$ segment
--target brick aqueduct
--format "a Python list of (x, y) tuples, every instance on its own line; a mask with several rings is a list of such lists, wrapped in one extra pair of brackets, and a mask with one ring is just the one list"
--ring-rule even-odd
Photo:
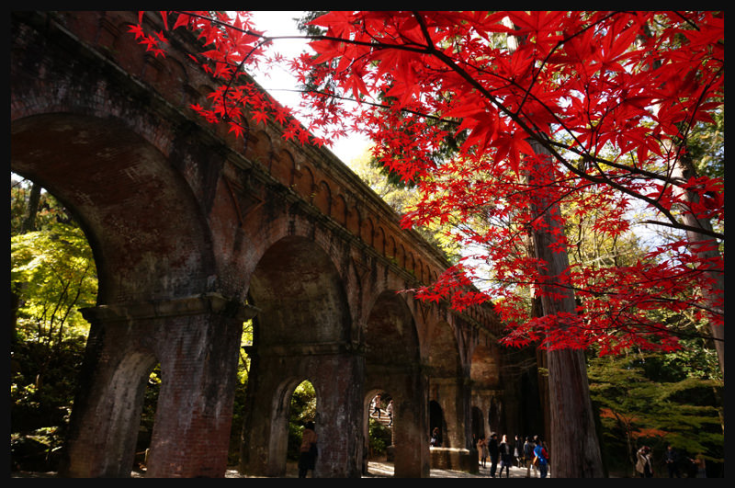
[[(472, 437), (494, 431), (511, 434), (537, 433), (542, 421), (536, 370), (525, 372), (517, 365), (536, 356), (504, 351), (494, 344), (499, 325), (490, 307), (459, 314), (442, 305), (428, 305), (396, 292), (433, 279), (448, 263), (415, 233), (401, 230), (397, 216), (329, 151), (284, 142), (277, 126), (253, 126), (245, 143), (202, 121), (188, 108), (192, 102), (205, 103), (212, 82), (186, 58), (188, 37), (175, 37), (167, 59), (149, 57), (126, 30), (138, 14), (132, 11), (11, 12), (11, 170), (44, 186), (77, 216), (93, 248), (99, 276), (98, 306), (83, 311), (91, 326), (79, 393), (76, 398), (60, 475), (74, 477), (128, 477), (133, 465), (144, 391), (150, 371), (160, 363), (162, 381), (147, 465), (149, 477), (222, 477), (226, 470), (243, 321), (254, 318), (255, 333), (239, 469), (249, 475), (284, 476), (285, 468), (289, 397), (300, 382), (309, 380), (316, 390), (321, 451), (315, 474), (321, 477), (360, 477), (365, 469), (368, 405), (376, 392), (388, 392), (394, 400), (394, 461), (396, 477), (427, 477), (431, 465), (477, 471)], [(442, 449), (429, 448), (429, 430), (439, 425), (444, 441)]]

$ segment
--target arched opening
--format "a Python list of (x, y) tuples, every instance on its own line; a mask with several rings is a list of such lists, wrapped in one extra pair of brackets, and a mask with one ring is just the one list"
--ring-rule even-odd
[(444, 435), (446, 428), (442, 409), (438, 402), (433, 400), (429, 402), (429, 425), (431, 436), (431, 447), (440, 447), (444, 446)]
[[(341, 357), (341, 346), (349, 336), (350, 316), (342, 279), (330, 256), (312, 240), (297, 236), (287, 236), (272, 244), (261, 257), (251, 276), (248, 299), (259, 311), (253, 321), (254, 329), (252, 346), (248, 349), (251, 361), (242, 433), (240, 471), (244, 474), (262, 476), (284, 476), (287, 472), (287, 459), (294, 462), (292, 450), (289, 458), (288, 428), (292, 396), (305, 377), (319, 391), (319, 411), (311, 411), (321, 441), (328, 445), (344, 442), (339, 437), (349, 433), (339, 431), (335, 424), (322, 425), (318, 419), (324, 412), (339, 408), (341, 392), (335, 390), (335, 368)], [(303, 427), (303, 421), (298, 421), (292, 427), (291, 449)], [(324, 468), (333, 453), (328, 451), (318, 459), (316, 470)]]
[[(391, 291), (385, 291), (377, 297), (369, 315), (365, 330), (365, 361), (368, 388), (364, 406), (367, 420), (370, 410), (370, 403), (377, 394), (381, 394), (381, 404), (384, 400), (382, 394), (390, 395), (392, 401), (392, 437), (394, 448), (388, 452), (393, 463), (395, 477), (418, 477), (426, 475), (420, 471), (423, 464), (421, 460), (424, 455), (428, 456), (426, 405), (426, 379), (420, 370), (420, 359), (418, 337), (413, 316), (403, 296)], [(367, 439), (369, 422), (365, 434)]]
[(42, 187), (11, 172), (10, 215), (11, 250), (10, 313), (11, 407), (11, 465), (13, 470), (55, 471), (64, 445), (69, 412), (72, 407), (89, 328), (79, 309), (95, 305), (97, 293), (97, 277), (94, 257), (86, 237), (68, 209)]
[(477, 406), (473, 406), (471, 410), (471, 417), (472, 425), (471, 429), (473, 438), (473, 445), (476, 446), (478, 440), (483, 439), (486, 437), (485, 429), (484, 424), (484, 420), (482, 412)]
[[(152, 299), (164, 296), (187, 296), (203, 292), (201, 284), (213, 267), (209, 233), (190, 189), (160, 151), (116, 120), (71, 114), (50, 114), (30, 117), (11, 122), (11, 170), (41, 185), (55, 195), (73, 214), (87, 236), (96, 258), (99, 277), (99, 303), (113, 303), (122, 297), (127, 301)], [(195, 263), (192, 249), (200, 250)]]
[[(113, 445), (116, 449), (115, 458), (127, 460), (122, 465), (128, 465), (128, 474), (135, 468), (141, 468), (135, 464), (140, 460), (140, 453), (145, 459), (145, 451), (150, 446), (155, 430), (155, 416), (162, 414), (157, 412), (158, 392), (157, 385), (150, 385), (151, 375), (157, 363), (156, 357), (149, 353), (139, 353), (129, 355), (120, 363), (112, 377), (109, 390), (114, 392), (113, 396), (106, 398), (105, 402), (110, 410), (123, 412), (123, 414), (114, 415), (112, 424), (108, 431), (108, 435), (115, 437), (121, 441)], [(151, 433), (149, 437), (145, 436), (141, 437), (142, 428)], [(151, 394), (146, 403), (146, 394)], [(152, 412), (154, 417), (150, 418)]]
[(305, 238), (292, 236), (284, 238), (270, 247), (259, 262), (251, 278), (249, 293), (253, 303), (259, 310), (255, 323), (254, 346), (261, 347), (336, 342), (345, 340), (349, 330), (349, 315), (341, 278), (329, 256), (315, 243)]
[(289, 415), (288, 434), (287, 473), (288, 477), (297, 476), (302, 477), (313, 476), (319, 446), (318, 441), (315, 449), (309, 449), (308, 429), (312, 431), (318, 436), (318, 416), (316, 391), (311, 381), (305, 380), (298, 385), (291, 396)]
[(504, 430), (504, 425), (502, 421), (502, 404), (497, 397), (492, 397), (491, 402), (490, 408), (488, 414), (488, 422), (491, 432), (499, 433)]
[(368, 461), (379, 462), (393, 462), (394, 448), (394, 430), (393, 416), (394, 402), (393, 397), (389, 392), (381, 390), (373, 390), (366, 396), (365, 409), (365, 423), (367, 430), (365, 437), (367, 441), (365, 448)]
[(160, 366), (160, 362), (153, 367), (148, 376), (145, 386), (143, 396), (143, 405), (141, 413), (141, 418), (135, 450), (135, 459), (133, 469), (143, 472), (147, 470), (148, 456), (155, 427), (155, 420), (160, 389), (163, 379)]
[[(148, 324), (144, 327), (133, 318), (112, 317), (127, 305), (201, 294), (214, 265), (209, 234), (193, 194), (184, 179), (159, 150), (115, 117), (103, 118), (67, 113), (55, 113), (14, 120), (11, 125), (11, 171), (44, 187), (58, 199), (79, 224), (91, 247), (98, 279), (97, 297), (85, 317), (91, 324), (80, 380), (84, 383), (78, 390), (72, 411), (63, 470), (65, 476), (129, 476), (134, 462), (145, 388), (156, 361), (159, 329)], [(99, 447), (90, 451), (91, 444)]]
[[(64, 448), (68, 426), (68, 414), (73, 407), (74, 397), (90, 326), (80, 310), (95, 306), (97, 298), (96, 264), (89, 242), (71, 212), (41, 186), (11, 172), (11, 298), (11, 361), (14, 367), (11, 371), (11, 463), (15, 468), (48, 471), (58, 471), (58, 453)], [(113, 408), (130, 411), (131, 431), (138, 436), (118, 435), (119, 440), (130, 439), (115, 446), (116, 458), (131, 460), (127, 470), (145, 470), (145, 457), (154, 429), (160, 370), (151, 354), (138, 353), (127, 356), (118, 366), (110, 382), (120, 394)], [(125, 417), (120, 417), (114, 430), (124, 432), (127, 424)], [(51, 435), (38, 435), (43, 431), (56, 433)], [(139, 412), (137, 430), (135, 412)], [(29, 444), (28, 435), (35, 441)]]

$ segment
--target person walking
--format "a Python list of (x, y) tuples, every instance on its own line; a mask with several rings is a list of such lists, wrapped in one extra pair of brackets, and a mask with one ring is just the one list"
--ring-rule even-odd
[(513, 463), (512, 459), (512, 450), (511, 446), (508, 441), (506, 435), (503, 435), (499, 446), (500, 462), (500, 468), (499, 477), (502, 478), (502, 474), (504, 469), (506, 470), (506, 477), (509, 478), (509, 471), (510, 467)]
[(499, 449), (497, 437), (497, 434), (493, 432), (490, 436), (490, 439), (488, 443), (488, 453), (490, 457), (491, 466), (490, 471), (490, 477), (495, 478), (498, 463), (499, 453)]
[(441, 439), (441, 435), (440, 431), (438, 427), (435, 427), (432, 432), (430, 438), (430, 446), (437, 447), (441, 447), (442, 442)]
[(533, 453), (535, 446), (532, 440), (532, 436), (527, 436), (523, 446), (523, 451), (527, 470), (526, 477), (529, 478), (531, 477), (531, 472), (533, 465), (532, 461), (534, 456)]
[(546, 478), (548, 471), (548, 454), (543, 444), (543, 441), (539, 438), (534, 449), (534, 463), (538, 466), (540, 478)]
[(665, 456), (665, 462), (668, 470), (669, 478), (681, 478), (679, 470), (679, 458), (678, 454), (672, 445), (668, 444)]
[(488, 450), (487, 441), (484, 436), (478, 440), (477, 445), (477, 449), (480, 455), (480, 462), (482, 467), (485, 469), (488, 455)]
[(306, 478), (308, 471), (311, 470), (313, 475), (313, 471), (315, 467), (316, 458), (318, 454), (317, 447), (318, 436), (315, 432), (315, 427), (314, 422), (308, 421), (302, 436), (302, 442), (300, 448), (300, 455), (298, 464), (299, 478)]
[(381, 415), (381, 409), (380, 407), (381, 397), (380, 395), (376, 395), (372, 400), (371, 405), (371, 415), (375, 418), (376, 418), (380, 419)]
[(653, 473), (650, 453), (651, 449), (647, 446), (643, 446), (637, 451), (636, 455), (637, 461), (636, 466), (636, 470), (639, 476), (645, 478), (649, 478), (653, 477)]
[(514, 448), (513, 446), (514, 451), (513, 455), (515, 459), (516, 463), (519, 468), (523, 468), (523, 444), (520, 437), (517, 435), (515, 435), (514, 440)]

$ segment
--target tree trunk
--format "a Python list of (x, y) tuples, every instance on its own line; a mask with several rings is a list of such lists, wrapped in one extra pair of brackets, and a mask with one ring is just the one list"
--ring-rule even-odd
[[(42, 187), (36, 183), (32, 183), (31, 190), (22, 222), (20, 230), (20, 234), (36, 231), (36, 218), (38, 211)], [(11, 344), (15, 344), (17, 336), (17, 326), (18, 312), (20, 305), (20, 294), (16, 292), (24, 287), (24, 283), (11, 283), (10, 296), (10, 326)]]
[[(556, 478), (591, 478), (604, 476), (603, 464), (595, 424), (595, 417), (590, 395), (585, 359), (583, 350), (565, 348), (547, 352), (550, 422), (551, 439), (548, 448), (550, 459), (550, 475)], [(563, 232), (558, 205), (539, 201), (533, 210), (547, 225), (533, 232), (533, 241), (536, 257), (546, 263), (547, 267), (543, 272), (550, 280), (547, 286), (552, 287), (559, 281), (558, 277), (567, 270), (569, 263), (566, 251), (556, 252), (551, 247), (556, 232)], [(544, 316), (550, 316), (562, 312), (576, 315), (576, 305), (572, 291), (568, 289), (553, 288), (553, 298), (544, 292), (541, 299)], [(539, 144), (532, 143), (536, 154), (548, 154)], [(534, 175), (529, 173), (529, 183), (533, 185)], [(558, 327), (565, 327), (562, 322)]]
[(36, 231), (36, 218), (38, 211), (42, 187), (36, 183), (32, 183), (30, 196), (28, 202), (28, 204), (22, 224), (20, 234)]
[[(706, 272), (712, 280), (712, 288), (703, 292), (709, 309), (724, 316), (724, 311), (722, 303), (717, 303), (718, 299), (724, 296), (724, 273), (714, 270)], [(686, 234), (692, 253), (703, 260), (718, 258), (720, 253), (717, 249), (701, 250), (701, 246), (709, 243), (714, 239), (706, 234), (697, 232), (693, 230), (687, 230)], [(723, 379), (725, 374), (724, 367), (724, 326), (711, 323), (710, 327)], [(687, 181), (691, 176), (696, 176), (696, 172), (692, 163), (686, 155), (676, 161), (672, 175), (675, 180)], [(706, 219), (699, 219), (685, 208), (682, 212), (682, 222), (691, 228), (700, 228), (706, 231), (712, 231), (712, 226), (710, 221)], [(681, 193), (686, 202), (697, 203), (698, 195), (693, 192)]]

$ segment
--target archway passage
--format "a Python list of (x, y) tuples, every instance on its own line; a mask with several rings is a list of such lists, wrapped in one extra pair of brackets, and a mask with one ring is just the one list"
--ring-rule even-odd
[[(292, 395), (290, 401), (288, 434), (289, 438), (287, 459), (292, 462), (288, 466), (295, 464), (295, 471), (299, 477), (313, 476), (316, 462), (318, 458), (318, 428), (316, 424), (318, 408), (316, 392), (310, 381), (306, 380), (297, 386)], [(313, 448), (308, 448), (313, 444)]]
[[(65, 459), (60, 471), (66, 476), (93, 477), (126, 477), (130, 475), (142, 405), (142, 392), (152, 364), (159, 359), (164, 377), (147, 470), (150, 476), (222, 476), (226, 467), (227, 449), (237, 357), (236, 347), (242, 325), (241, 309), (226, 305), (227, 299), (210, 291), (206, 277), (217, 275), (208, 226), (193, 192), (168, 157), (119, 120), (67, 113), (56, 113), (13, 120), (11, 127), (11, 170), (48, 188), (75, 216), (87, 236), (94, 253), (99, 279), (98, 306), (84, 311), (91, 324), (80, 389), (72, 414)], [(211, 457), (195, 457), (194, 450), (209, 450)]]
[[(162, 383), (149, 464), (150, 477), (223, 476), (225, 466), (239, 343), (246, 308), (240, 303), (249, 291), (254, 305), (262, 307), (253, 370), (254, 402), (263, 402), (267, 419), (286, 383), (310, 378), (320, 393), (320, 436), (331, 448), (321, 453), (320, 476), (349, 477), (360, 473), (365, 389), (380, 388), (392, 393), (404, 429), (396, 436), (411, 456), (396, 462), (396, 476), (428, 477), (427, 359), (432, 355), (427, 324), (438, 316), (390, 290), (414, 286), (416, 278), (439, 275), (448, 264), (415, 233), (403, 231), (395, 214), (327, 151), (314, 146), (303, 147), (281, 139), (282, 127), (265, 123), (247, 135), (260, 149), (242, 152), (242, 142), (207, 125), (187, 107), (206, 101), (212, 82), (187, 55), (196, 39), (174, 33), (166, 59), (149, 57), (143, 49), (125, 49), (135, 44), (126, 27), (138, 17), (131, 11), (30, 11), (11, 14), (11, 170), (44, 185), (75, 213), (91, 242), (100, 275), (99, 302), (86, 312), (92, 328), (84, 375), (84, 396), (74, 404), (70, 464), (64, 476), (97, 477), (128, 476), (130, 467), (118, 456), (121, 433), (137, 432), (130, 409), (137, 408), (137, 401), (106, 403), (108, 398), (135, 398), (136, 381), (145, 377), (145, 368), (132, 367), (137, 353), (161, 362)], [(248, 430), (249, 439), (260, 437), (259, 425)], [(444, 407), (447, 418), (465, 413)], [(462, 371), (469, 366), (462, 355)]]
[(425, 396), (427, 385), (426, 375), (421, 370), (420, 350), (416, 325), (412, 314), (403, 296), (389, 290), (381, 293), (373, 304), (365, 329), (365, 362), (367, 374), (366, 384), (368, 392), (389, 391), (393, 402), (393, 416), (394, 472), (396, 477), (426, 477), (429, 473), (427, 422), (427, 408)]
[(434, 401), (429, 401), (429, 425), (431, 436), (431, 443), (432, 447), (442, 447), (444, 444), (444, 437), (446, 430), (446, 426), (442, 409), (438, 402)]
[(351, 320), (342, 278), (331, 258), (317, 243), (305, 237), (289, 236), (277, 241), (267, 249), (255, 268), (250, 279), (249, 298), (259, 311), (254, 321), (255, 329), (253, 345), (250, 349), (251, 368), (247, 395), (240, 468), (243, 474), (262, 476), (284, 476), (286, 469), (285, 451), (280, 440), (286, 424), (287, 410), (284, 401), (304, 378), (308, 378), (317, 392), (319, 407), (316, 420), (321, 446), (314, 476), (323, 477), (350, 477), (359, 475), (359, 438), (354, 435), (359, 417), (356, 403), (360, 401), (362, 374), (362, 359), (351, 352), (347, 339), (350, 335)]
[[(390, 462), (394, 461), (395, 450), (393, 434), (395, 425), (393, 419), (394, 402), (391, 394), (387, 391), (373, 390), (368, 393), (365, 400), (365, 429), (364, 433), (365, 441), (365, 461), (385, 461)], [(368, 473), (367, 463), (363, 463), (363, 473)]]
[(250, 296), (255, 307), (260, 310), (256, 322), (254, 343), (260, 348), (275, 346), (338, 343), (349, 337), (349, 312), (342, 280), (330, 257), (312, 241), (301, 237), (286, 237), (271, 246), (258, 263), (250, 282)]
[(213, 273), (213, 261), (207, 228), (190, 190), (162, 153), (115, 119), (106, 119), (66, 113), (34, 116), (11, 122), (11, 170), (44, 186), (75, 214), (88, 237), (96, 256), (100, 278), (99, 302), (104, 303), (189, 295), (203, 292), (200, 278)]

